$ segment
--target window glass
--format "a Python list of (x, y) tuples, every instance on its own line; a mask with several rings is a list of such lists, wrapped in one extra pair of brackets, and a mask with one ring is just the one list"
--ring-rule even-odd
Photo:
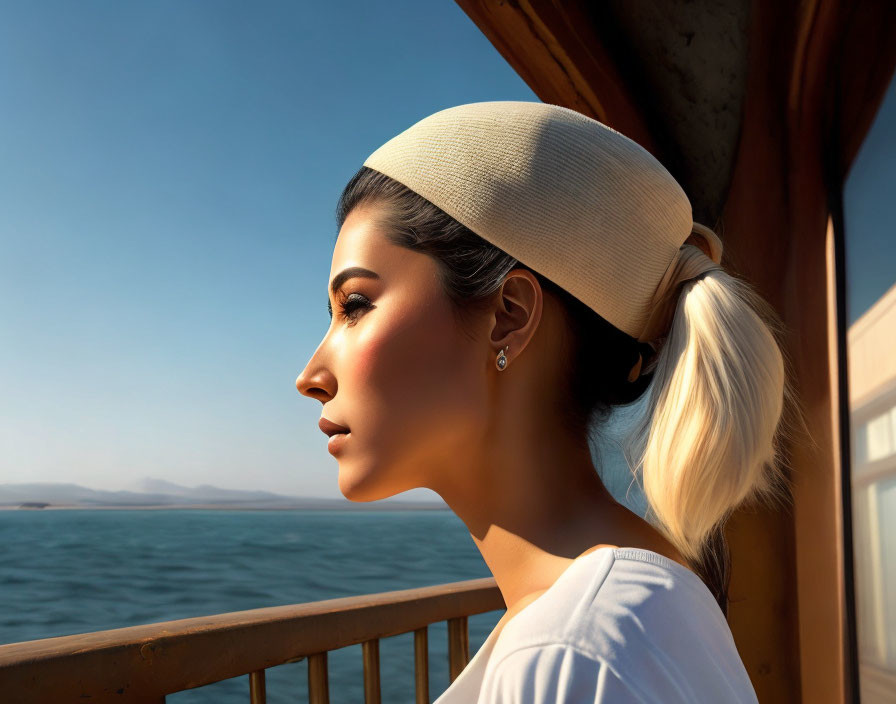
[(847, 317), (847, 354), (851, 443), (852, 518), (861, 700), (863, 704), (892, 701), (892, 683), (896, 673), (896, 198), (896, 82), (892, 82), (877, 115), (847, 178), (844, 190), (845, 289)]

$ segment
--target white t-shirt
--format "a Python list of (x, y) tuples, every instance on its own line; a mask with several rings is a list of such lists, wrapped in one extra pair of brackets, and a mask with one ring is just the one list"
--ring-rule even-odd
[(460, 674), (434, 704), (723, 704), (759, 703), (735, 644), (729, 626), (711, 592), (695, 573), (663, 555), (641, 548), (604, 546), (575, 560), (547, 590), (513, 616), (498, 635), (493, 631)]

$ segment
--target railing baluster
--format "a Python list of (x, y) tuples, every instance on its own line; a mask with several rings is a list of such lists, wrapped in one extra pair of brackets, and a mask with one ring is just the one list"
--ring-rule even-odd
[(449, 673), (450, 681), (453, 682), (469, 661), (469, 645), (467, 616), (448, 619), (449, 661)]
[(429, 697), (428, 674), (428, 628), (425, 626), (414, 631), (415, 667), (415, 680), (416, 704), (430, 704)]
[(249, 673), (250, 704), (266, 704), (265, 677), (265, 670), (260, 670)]
[(379, 655), (379, 638), (362, 642), (362, 647), (364, 679), (365, 704), (381, 704)]
[(308, 656), (308, 674), (309, 704), (329, 704), (327, 652), (323, 652)]

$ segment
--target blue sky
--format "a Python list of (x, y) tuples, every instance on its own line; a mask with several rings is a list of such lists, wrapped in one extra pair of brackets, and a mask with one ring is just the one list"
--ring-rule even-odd
[[(69, 481), (98, 488), (130, 488), (142, 477), (316, 496), (338, 496), (337, 465), (317, 427), (321, 404), (298, 395), (293, 382), (327, 329), (326, 286), (336, 232), (333, 212), (340, 190), (369, 153), (389, 138), (434, 111), (470, 101), (538, 99), (454, 2), (151, 2), (44, 0), (40, 3), (4, 2), (0, 36), (0, 247), (0, 481)], [(895, 118), (892, 108), (882, 132), (892, 155)], [(430, 497), (420, 490), (402, 498)]]
[(454, 2), (324, 3), (290, 2), (5, 2), (0, 32), (0, 245), (0, 481), (71, 481), (100, 488), (127, 488), (148, 475), (190, 485), (201, 483), (338, 497), (337, 466), (318, 427), (320, 403), (298, 395), (293, 382), (327, 329), (326, 288), (336, 231), (334, 211), (340, 190), (370, 152), (395, 134), (436, 110), (471, 101), (537, 98)]

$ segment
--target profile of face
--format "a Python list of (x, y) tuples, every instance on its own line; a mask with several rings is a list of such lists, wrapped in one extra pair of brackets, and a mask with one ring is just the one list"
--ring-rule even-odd
[(488, 365), (494, 362), (492, 347), (485, 341), (489, 330), (483, 325), (483, 336), (466, 334), (458, 325), (439, 278), (438, 263), (428, 255), (392, 244), (383, 233), (376, 205), (360, 205), (347, 215), (334, 247), (327, 294), (333, 312), (328, 330), (295, 383), (299, 393), (322, 402), (322, 418), (349, 429), (347, 434), (335, 437), (328, 447), (339, 463), (338, 485), (344, 497), (354, 501), (374, 501), (422, 486), (438, 491), (448, 482), (459, 481), (458, 464), (467, 452), (484, 442), (487, 426)]

